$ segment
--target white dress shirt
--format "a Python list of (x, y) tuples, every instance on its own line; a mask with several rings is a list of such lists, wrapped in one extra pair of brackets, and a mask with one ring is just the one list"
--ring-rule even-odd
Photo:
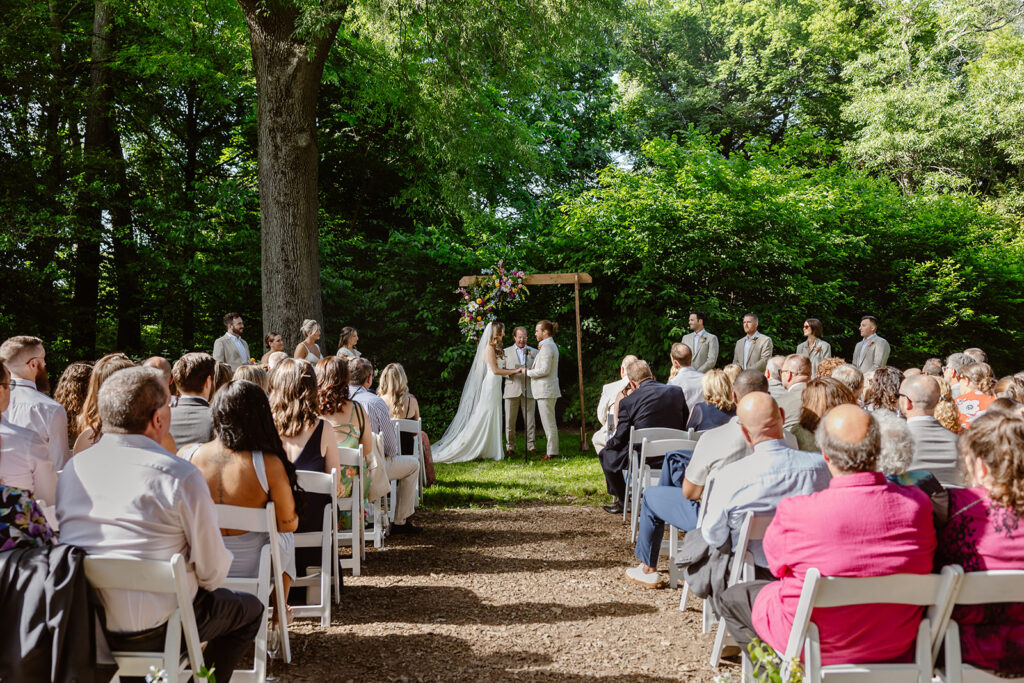
[(243, 364), (249, 364), (250, 352), (246, 344), (245, 344), (240, 336), (229, 332), (229, 336), (231, 336), (243, 360)]
[(516, 352), (519, 365), (522, 366), (526, 364), (525, 347), (520, 347), (517, 345), (515, 345)]
[(38, 435), (45, 445), (55, 470), (62, 469), (70, 454), (67, 433), (67, 414), (62, 405), (37, 389), (34, 381), (21, 378), (12, 377), (10, 404), (4, 416), (11, 424), (30, 429)]
[(749, 335), (745, 337), (744, 343), (743, 366), (744, 370), (748, 368), (749, 358), (751, 348), (754, 342), (754, 335)]
[(32, 492), (34, 498), (43, 500), (50, 505), (54, 504), (57, 479), (54, 467), (45, 444), (34, 431), (12, 424), (5, 418), (0, 418), (0, 483), (6, 486), (17, 488)]
[(669, 380), (667, 384), (672, 384), (678, 386), (683, 389), (688, 410), (692, 411), (693, 407), (698, 403), (703, 402), (703, 390), (702, 385), (704, 374), (696, 370), (691, 366), (682, 366), (679, 370), (675, 377)]
[[(178, 458), (144, 435), (105, 433), (94, 446), (78, 454), (68, 462), (58, 481), (57, 512), (61, 542), (83, 548), (87, 554), (108, 555), (145, 559), (168, 560), (177, 552), (187, 557), (189, 589), (194, 597), (198, 585), (210, 591), (221, 586), (231, 566), (232, 558), (221, 537), (215, 506), (205, 479), (197, 468), (186, 460)], [(105, 608), (109, 630), (116, 632), (136, 632), (151, 629), (165, 622), (177, 606), (176, 596), (124, 590), (102, 590), (99, 595)]]

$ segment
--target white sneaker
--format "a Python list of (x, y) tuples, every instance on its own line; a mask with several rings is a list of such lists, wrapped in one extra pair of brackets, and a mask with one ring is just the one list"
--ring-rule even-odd
[(657, 571), (649, 573), (644, 571), (642, 565), (637, 566), (627, 569), (626, 574), (629, 579), (648, 588), (660, 588), (664, 585), (661, 576)]

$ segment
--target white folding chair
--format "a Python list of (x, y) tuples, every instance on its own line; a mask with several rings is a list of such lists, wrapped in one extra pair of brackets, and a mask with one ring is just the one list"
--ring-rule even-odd
[[(177, 607), (167, 620), (164, 650), (143, 652), (113, 651), (112, 655), (117, 663), (119, 676), (146, 676), (153, 666), (168, 673), (177, 681), (188, 681), (205, 666), (194, 612), (184, 556), (178, 552), (168, 561), (147, 560), (109, 556), (86, 556), (84, 563), (86, 578), (95, 589), (113, 589), (177, 595)], [(184, 633), (187, 655), (181, 655), (181, 638)]]
[[(262, 549), (257, 575), (252, 577), (228, 577), (223, 587), (256, 595), (268, 609), (271, 603), (271, 585), (274, 586), (274, 606), (278, 615), (277, 626), (284, 660), (290, 663), (290, 644), (288, 640), (287, 618), (281, 618), (286, 612), (286, 597), (284, 593), (282, 576), (284, 565), (280, 549), (275, 506), (273, 502), (268, 502), (265, 508), (251, 508), (220, 504), (216, 505), (219, 528), (268, 534), (268, 542)], [(235, 670), (233, 680), (263, 682), (266, 677), (267, 643), (267, 619), (263, 619), (256, 637), (253, 668), (248, 670)]]
[[(417, 505), (421, 501), (423, 490), (426, 485), (426, 477), (425, 458), (420, 433), (422, 429), (421, 419), (398, 419), (394, 418), (390, 421), (394, 427), (397, 442), (399, 446), (400, 455), (412, 456), (417, 458), (419, 463), (419, 475), (416, 496)], [(402, 437), (402, 433), (411, 434), (413, 445), (412, 452), (407, 453), (401, 450)], [(395, 507), (397, 500), (397, 491), (394, 485), (392, 489), (394, 498), (392, 507)]]
[[(321, 548), (321, 566), (308, 568), (309, 573), (294, 580), (291, 587), (306, 588), (306, 604), (291, 607), (293, 618), (320, 618), (321, 626), (327, 628), (330, 624), (331, 597), (332, 581), (337, 577), (338, 567), (337, 528), (337, 506), (338, 472), (333, 468), (330, 474), (298, 470), (298, 483), (306, 492), (331, 495), (331, 502), (324, 506), (321, 531), (298, 533), (294, 534), (295, 548), (316, 547)], [(319, 591), (319, 602), (312, 602)]]
[[(730, 566), (727, 586), (732, 586), (742, 582), (754, 581), (755, 577), (755, 567), (753, 555), (749, 548), (752, 542), (762, 540), (774, 516), (774, 511), (765, 513), (756, 513), (748, 511), (741, 526)], [(724, 618), (719, 617), (717, 631), (710, 659), (710, 664), (713, 668), (717, 668), (719, 664), (727, 630)]]
[(631, 506), (634, 486), (640, 470), (640, 458), (638, 450), (634, 448), (640, 445), (645, 438), (652, 440), (675, 439), (687, 439), (689, 434), (688, 430), (680, 430), (668, 428), (640, 428), (630, 427), (627, 455), (628, 459), (628, 467), (625, 477), (625, 498), (622, 502), (623, 510), (623, 522), (632, 510)]
[[(782, 671), (783, 681), (787, 679), (791, 662), (803, 655), (804, 682), (832, 680), (889, 683), (909, 682), (926, 683), (932, 680), (933, 664), (933, 643), (939, 638), (942, 615), (955, 598), (964, 571), (958, 566), (944, 566), (940, 574), (901, 574), (873, 577), (824, 577), (813, 567), (806, 574), (784, 658)], [(908, 663), (893, 662), (822, 665), (819, 632), (813, 620), (813, 609), (818, 608), (872, 604), (914, 605), (928, 608), (919, 626), (914, 647), (914, 660)]]
[[(964, 574), (960, 582), (959, 589), (951, 602), (949, 612), (955, 605), (980, 605), (992, 603), (1024, 602), (1024, 570), (995, 570), (980, 572), (972, 572)], [(996, 676), (993, 672), (964, 663), (962, 659), (959, 625), (950, 618), (944, 632), (945, 655), (944, 660), (938, 669), (939, 679), (945, 683), (1024, 683), (1024, 677), (1007, 678)]]
[[(356, 467), (358, 471), (352, 486), (351, 495), (345, 498), (338, 498), (339, 511), (350, 510), (352, 525), (349, 531), (337, 530), (336, 545), (343, 544), (351, 547), (351, 557), (338, 560), (340, 567), (352, 570), (352, 576), (361, 576), (361, 562), (364, 551), (362, 535), (363, 529), (363, 486), (365, 471), (362, 444), (355, 448), (338, 447), (339, 461), (342, 466)], [(340, 579), (334, 581), (335, 599), (340, 605)]]
[(669, 451), (684, 450), (693, 450), (696, 442), (691, 440), (675, 438), (656, 440), (644, 438), (641, 443), (640, 470), (636, 480), (635, 493), (632, 500), (631, 522), (631, 543), (635, 543), (638, 526), (638, 520), (644, 488), (654, 485), (660, 477), (661, 469), (652, 469), (647, 459), (665, 456)]

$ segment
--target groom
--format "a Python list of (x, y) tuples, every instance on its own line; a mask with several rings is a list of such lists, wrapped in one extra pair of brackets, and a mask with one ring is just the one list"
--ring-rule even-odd
[[(506, 375), (503, 392), (506, 432), (506, 452), (511, 455), (515, 449), (517, 424), (520, 416), (525, 414), (526, 446), (528, 452), (535, 452), (535, 405), (531, 383), (527, 381), (523, 374)], [(526, 327), (515, 327), (513, 334), (514, 344), (504, 349), (503, 365), (505, 369), (533, 368), (539, 350), (527, 345), (528, 334)]]
[(523, 368), (523, 372), (529, 377), (533, 395), (546, 437), (546, 455), (540, 459), (547, 460), (559, 455), (559, 446), (557, 426), (555, 419), (555, 402), (561, 396), (558, 381), (558, 349), (552, 337), (557, 330), (557, 324), (543, 319), (535, 325), (535, 335), (538, 341), (538, 352), (531, 368)]

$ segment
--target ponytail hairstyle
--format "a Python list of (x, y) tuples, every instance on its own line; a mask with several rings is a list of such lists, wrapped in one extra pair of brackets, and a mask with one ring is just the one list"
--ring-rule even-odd
[(962, 374), (970, 383), (974, 389), (984, 394), (992, 395), (995, 382), (991, 366), (986, 363), (981, 362), (977, 362), (969, 365), (962, 369)]
[(932, 379), (938, 383), (940, 392), (940, 397), (935, 409), (934, 416), (941, 425), (953, 433), (959, 434), (962, 430), (962, 426), (960, 420), (960, 411), (953, 399), (950, 386), (942, 377), (938, 377), (932, 376)]
[(548, 332), (552, 337), (557, 333), (558, 329), (558, 323), (554, 323), (548, 320), (542, 320), (538, 322), (538, 326)]

